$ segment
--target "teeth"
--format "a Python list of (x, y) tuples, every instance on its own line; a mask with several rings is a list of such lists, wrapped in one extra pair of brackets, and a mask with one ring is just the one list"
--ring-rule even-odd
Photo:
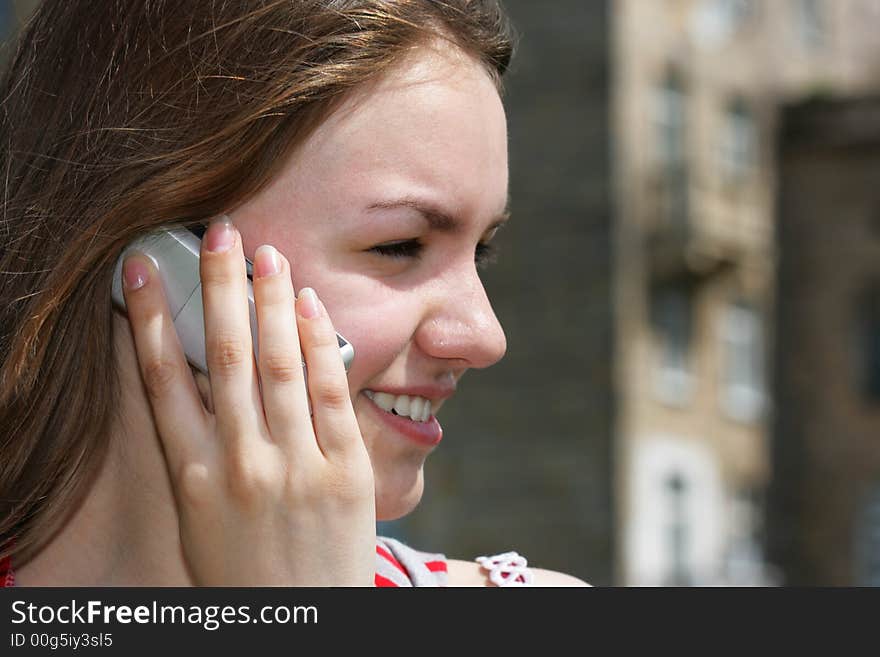
[(393, 409), (394, 406), (395, 396), (387, 393), (378, 392), (374, 394), (373, 401), (383, 410), (389, 412)]
[(395, 398), (393, 406), (398, 415), (405, 416), (410, 416), (412, 412), (412, 417), (414, 418), (419, 417), (413, 411), (416, 407), (417, 398), (411, 400), (410, 396), (405, 395)]
[(423, 410), (426, 402), (423, 398), (417, 397), (413, 397), (409, 403), (409, 416), (416, 421), (424, 421), (423, 414)]
[(365, 395), (371, 399), (378, 407), (387, 412), (392, 412), (392, 409), (398, 416), (408, 417), (414, 421), (421, 422), (426, 422), (431, 415), (432, 407), (430, 400), (417, 396), (402, 395), (396, 396), (388, 393), (366, 390)]

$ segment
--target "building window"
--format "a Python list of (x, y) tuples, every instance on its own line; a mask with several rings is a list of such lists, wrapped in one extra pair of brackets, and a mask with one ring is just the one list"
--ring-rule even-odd
[(727, 537), (724, 568), (726, 583), (733, 586), (765, 586), (773, 583), (765, 562), (761, 542), (761, 517), (758, 496), (754, 491), (738, 490), (732, 493), (728, 501), (727, 516)]
[(818, 49), (824, 45), (826, 37), (826, 8), (823, 0), (794, 0), (794, 23), (799, 41), (807, 49)]
[(690, 25), (691, 33), (698, 45), (705, 48), (712, 48), (722, 46), (755, 18), (758, 12), (757, 3), (753, 0), (704, 0), (697, 7), (691, 16)]
[(703, 436), (670, 435), (666, 436), (646, 435), (635, 439), (629, 471), (626, 477), (630, 502), (628, 512), (621, 518), (623, 535), (622, 554), (625, 581), (627, 585), (644, 586), (692, 585), (697, 586), (713, 585), (721, 582), (724, 567), (726, 534), (725, 491), (721, 479), (721, 469), (715, 453)]
[(675, 405), (683, 405), (689, 401), (692, 393), (692, 379), (690, 361), (691, 356), (693, 303), (691, 290), (683, 285), (667, 284), (655, 289), (652, 305), (652, 320), (658, 348), (658, 358), (656, 370), (655, 387), (658, 397), (664, 402)]
[(875, 282), (861, 295), (856, 304), (857, 326), (856, 367), (859, 379), (858, 384), (862, 395), (869, 403), (880, 404), (880, 282)]
[(750, 422), (759, 419), (763, 410), (765, 400), (763, 324), (759, 313), (744, 303), (737, 303), (726, 308), (722, 315), (720, 335), (722, 346), (722, 366), (721, 405), (727, 415), (739, 421)]
[(681, 472), (675, 471), (669, 475), (665, 483), (666, 495), (669, 507), (668, 513), (669, 523), (667, 527), (668, 535), (668, 559), (669, 569), (666, 576), (666, 586), (692, 586), (692, 576), (690, 572), (688, 561), (690, 534), (690, 530), (687, 505), (689, 495), (688, 482)]
[(723, 176), (727, 182), (738, 182), (747, 177), (754, 167), (757, 159), (757, 133), (755, 121), (752, 113), (743, 99), (736, 99), (728, 105), (724, 112), (723, 123), (720, 138), (720, 162)]
[(683, 168), (685, 160), (685, 97), (683, 81), (679, 72), (671, 68), (655, 92), (655, 98), (653, 116), (657, 138), (657, 156), (661, 167), (666, 170)]
[(683, 227), (687, 224), (688, 192), (686, 130), (686, 98), (682, 77), (675, 68), (670, 68), (663, 81), (656, 90), (653, 117), (656, 140), (656, 151), (659, 179), (658, 194), (658, 222), (664, 225), (674, 227)]

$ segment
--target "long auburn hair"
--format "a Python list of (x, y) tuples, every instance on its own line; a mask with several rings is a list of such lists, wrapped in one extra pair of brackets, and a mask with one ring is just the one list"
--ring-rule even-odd
[(268, 183), (285, 159), (351, 90), (377, 77), (414, 48), (441, 37), (483, 63), (498, 85), (513, 52), (510, 27), (498, 0), (157, 0), (44, 0), (26, 25), (0, 87), (0, 465), (0, 554), (24, 563), (47, 544), (81, 502), (103, 459), (120, 397), (113, 345), (111, 279), (116, 259), (132, 238), (166, 224), (195, 224), (236, 207)]

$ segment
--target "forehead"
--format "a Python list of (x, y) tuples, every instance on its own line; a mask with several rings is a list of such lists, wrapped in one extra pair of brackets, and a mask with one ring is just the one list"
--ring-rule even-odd
[[(497, 202), (503, 205), (507, 195), (507, 136), (504, 110), (494, 82), (481, 64), (456, 49), (426, 47), (415, 51), (387, 74), (352, 95), (304, 143), (295, 158), (299, 173), (309, 172), (326, 180), (337, 180), (344, 175), (346, 185), (423, 188), (458, 198), (463, 203)], [(388, 188), (389, 193), (415, 191)]]

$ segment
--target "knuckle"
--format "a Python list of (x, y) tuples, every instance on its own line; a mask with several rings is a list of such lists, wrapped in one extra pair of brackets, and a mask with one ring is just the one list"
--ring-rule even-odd
[(281, 383), (286, 383), (294, 381), (302, 377), (302, 364), (301, 359), (297, 356), (293, 356), (289, 353), (265, 352), (261, 352), (260, 361), (261, 373), (266, 377), (274, 381)]
[(218, 332), (213, 338), (211, 346), (206, 355), (209, 368), (215, 373), (222, 374), (240, 370), (245, 361), (246, 353), (244, 342), (239, 336), (225, 332)]
[(338, 342), (335, 333), (325, 326), (323, 326), (313, 331), (309, 337), (309, 345), (316, 350), (331, 349), (329, 348), (338, 349)]
[(215, 496), (213, 492), (213, 484), (209, 470), (203, 463), (187, 463), (181, 467), (178, 477), (178, 487), (182, 501), (189, 506), (198, 509), (207, 506)]
[(235, 500), (243, 507), (252, 508), (268, 502), (273, 497), (272, 493), (274, 489), (274, 476), (265, 468), (259, 466), (256, 460), (239, 456), (229, 459), (227, 484), (231, 498)]
[(143, 367), (142, 374), (145, 386), (149, 395), (154, 398), (161, 397), (168, 393), (172, 388), (175, 380), (178, 375), (179, 369), (175, 362), (166, 358), (160, 357), (149, 360)]
[(341, 410), (351, 403), (349, 391), (347, 386), (333, 379), (323, 378), (315, 381), (311, 391), (313, 401), (323, 407), (333, 410)]

